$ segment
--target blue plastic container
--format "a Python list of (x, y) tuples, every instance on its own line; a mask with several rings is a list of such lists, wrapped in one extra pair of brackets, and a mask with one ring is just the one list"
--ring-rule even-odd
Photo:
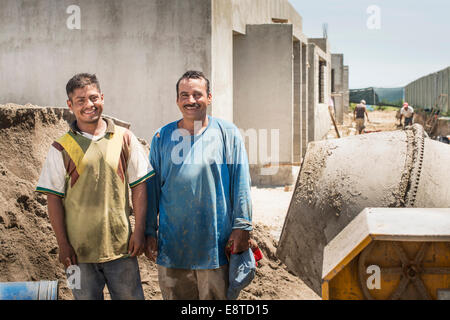
[(54, 281), (23, 282), (0, 282), (0, 300), (57, 300), (58, 296), (58, 281), (56, 280)]

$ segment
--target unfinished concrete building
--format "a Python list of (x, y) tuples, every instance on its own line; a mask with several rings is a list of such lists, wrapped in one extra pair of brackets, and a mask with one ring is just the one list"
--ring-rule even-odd
[(348, 66), (344, 65), (344, 54), (331, 54), (331, 64), (332, 68), (331, 73), (331, 95), (333, 99), (336, 118), (336, 122), (339, 124), (343, 124), (344, 118), (344, 114), (348, 112), (349, 104), (349, 89)]
[[(299, 165), (309, 142), (324, 138), (330, 127), (330, 120), (327, 109), (327, 104), (330, 94), (329, 76), (330, 70), (330, 54), (327, 39), (307, 39), (301, 31), (301, 18), (290, 6), (288, 2), (284, 2), (293, 18), (280, 11), (273, 11), (257, 24), (246, 24), (245, 30), (233, 30), (234, 37), (233, 48), (233, 120), (248, 138), (247, 145), (253, 182), (258, 185), (281, 185), (294, 183), (293, 165)], [(258, 140), (257, 146), (250, 142)], [(258, 160), (253, 162), (255, 153)], [(278, 159), (273, 158), (278, 154)], [(273, 150), (278, 146), (279, 150)]]
[(309, 142), (323, 139), (331, 126), (327, 107), (331, 92), (331, 56), (328, 41), (324, 39), (309, 39), (302, 33), (302, 18), (287, 0), (142, 0), (124, 1), (118, 0), (98, 1), (80, 0), (74, 5), (69, 1), (49, 0), (3, 0), (0, 15), (0, 69), (0, 103), (9, 103), (65, 106), (65, 85), (70, 77), (79, 72), (96, 73), (99, 77), (105, 98), (105, 113), (132, 123), (133, 132), (149, 141), (158, 127), (181, 117), (175, 103), (176, 97), (175, 88), (176, 80), (188, 69), (202, 70), (211, 81), (213, 102), (208, 114), (234, 122), (242, 131), (246, 139), (254, 185), (285, 185), (295, 181), (291, 166), (299, 164)]

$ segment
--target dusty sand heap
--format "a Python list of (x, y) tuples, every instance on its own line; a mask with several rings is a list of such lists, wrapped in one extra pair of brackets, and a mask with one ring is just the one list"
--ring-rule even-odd
[[(68, 125), (65, 119), (70, 119), (70, 114), (67, 109), (59, 108), (41, 108), (30, 105), (18, 106), (9, 104), (0, 106), (0, 210), (0, 281), (30, 281), (64, 279), (64, 273), (58, 261), (58, 253), (57, 244), (48, 218), (46, 204), (46, 196), (33, 192), (49, 147), (53, 140), (68, 129)], [(71, 295), (65, 284), (61, 282), (60, 291), (61, 299)]]
[[(31, 105), (23, 106), (8, 104), (0, 106), (0, 254), (0, 282), (17, 281), (59, 280), (59, 299), (73, 299), (72, 295), (66, 284), (63, 267), (58, 261), (58, 250), (57, 243), (48, 218), (46, 196), (34, 191), (44, 161), (49, 147), (56, 138), (68, 130), (68, 121), (73, 120), (69, 110), (64, 108), (39, 107)], [(287, 271), (285, 266), (275, 257), (277, 243), (270, 234), (269, 228), (261, 224), (257, 224), (251, 236), (259, 243), (265, 257), (260, 263), (254, 282), (241, 293), (240, 299), (316, 299), (317, 297), (300, 279)], [(158, 284), (156, 266), (142, 255), (139, 260), (144, 291), (146, 299), (162, 299)]]

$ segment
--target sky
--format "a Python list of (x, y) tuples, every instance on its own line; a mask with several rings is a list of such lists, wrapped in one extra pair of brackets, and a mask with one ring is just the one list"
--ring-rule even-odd
[[(303, 18), (303, 33), (309, 38), (321, 38), (323, 34), (322, 27), (324, 23), (328, 23), (328, 37), (332, 53), (344, 53), (344, 64), (349, 66), (349, 85), (350, 89), (369, 87), (401, 87), (421, 77), (440, 70), (450, 66), (450, 1), (446, 0), (331, 0), (288, 0)], [(379, 13), (374, 11), (366, 12), (371, 6), (375, 6)]]

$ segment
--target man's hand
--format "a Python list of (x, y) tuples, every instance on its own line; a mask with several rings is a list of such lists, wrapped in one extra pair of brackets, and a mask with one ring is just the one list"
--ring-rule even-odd
[(66, 270), (70, 265), (76, 265), (77, 263), (77, 257), (75, 252), (72, 246), (68, 243), (64, 244), (59, 246), (59, 260), (64, 266)]
[(64, 265), (66, 269), (71, 265), (77, 265), (77, 257), (75, 252), (72, 246), (68, 240), (64, 218), (65, 218), (65, 212), (62, 201), (60, 197), (53, 194), (47, 194), (48, 209), (49, 219), (55, 234), (59, 249), (59, 261)]
[(229, 238), (228, 243), (232, 243), (233, 245), (233, 249), (232, 253), (240, 253), (245, 251), (248, 250), (249, 246), (249, 231), (247, 231), (239, 229), (234, 229), (231, 234)]
[(145, 238), (143, 233), (135, 230), (136, 231), (132, 233), (129, 244), (128, 253), (131, 254), (131, 257), (139, 256), (140, 255), (144, 252), (145, 248)]
[(151, 260), (155, 262), (158, 254), (157, 243), (157, 239), (153, 237), (148, 237), (146, 238), (145, 253), (146, 257)]

